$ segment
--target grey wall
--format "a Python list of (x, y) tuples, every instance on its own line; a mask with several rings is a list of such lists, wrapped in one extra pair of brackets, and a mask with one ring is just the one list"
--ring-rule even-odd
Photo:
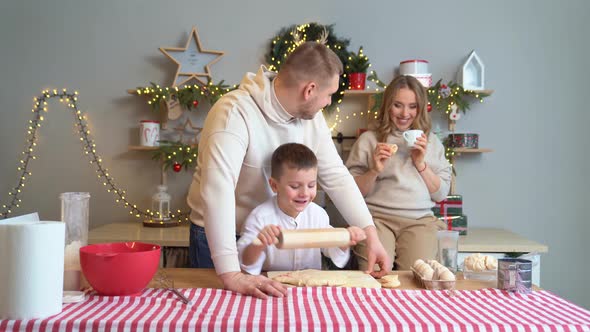
[[(16, 166), (24, 145), (26, 124), (31, 117), (32, 100), (44, 87), (78, 89), (80, 107), (86, 112), (99, 153), (120, 187), (127, 189), (127, 196), (139, 206), (146, 207), (160, 175), (149, 153), (129, 152), (126, 146), (136, 143), (138, 120), (154, 116), (141, 98), (127, 95), (126, 89), (147, 85), (151, 81), (169, 85), (177, 68), (157, 48), (183, 46), (192, 26), (197, 26), (203, 48), (227, 52), (212, 68), (213, 77), (237, 84), (244, 72), (255, 70), (265, 54), (267, 41), (286, 25), (314, 21), (334, 25), (339, 38), (350, 38), (352, 50), (362, 45), (381, 78), (388, 82), (401, 59), (428, 58), (434, 78), (453, 79), (457, 68), (472, 49), (476, 49), (486, 66), (486, 87), (496, 90), (494, 95), (472, 109), (458, 124), (458, 130), (480, 133), (480, 146), (494, 149), (493, 153), (463, 157), (457, 161), (458, 192), (463, 195), (470, 226), (500, 226), (549, 246), (549, 253), (542, 257), (542, 286), (589, 309), (590, 297), (586, 281), (589, 272), (586, 253), (590, 248), (586, 240), (590, 230), (585, 212), (588, 204), (588, 141), (585, 130), (590, 117), (586, 111), (589, 49), (588, 43), (590, 3), (584, 0), (561, 1), (429, 1), (425, 4), (408, 1), (291, 1), (280, 4), (275, 1), (170, 1), (123, 1), (25, 0), (0, 3), (0, 202), (7, 203), (7, 193), (16, 183)], [(37, 211), (46, 219), (59, 219), (59, 192), (88, 190), (91, 194), (91, 226), (131, 219), (126, 210), (118, 206), (96, 178), (94, 169), (82, 155), (70, 112), (56, 101), (50, 104), (41, 132), (31, 178), (26, 182), (22, 206), (14, 214)], [(168, 174), (175, 208), (183, 209), (191, 173)]]

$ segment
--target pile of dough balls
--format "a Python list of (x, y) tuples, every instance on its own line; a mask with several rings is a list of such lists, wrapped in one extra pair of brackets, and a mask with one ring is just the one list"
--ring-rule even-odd
[(438, 262), (439, 261), (433, 260), (423, 261), (422, 259), (418, 259), (413, 263), (413, 268), (423, 279), (428, 280), (452, 281), (456, 280), (455, 276), (449, 269)]
[(476, 254), (472, 254), (465, 258), (464, 263), (464, 268), (471, 271), (476, 271), (478, 272), (488, 270), (496, 270), (498, 266), (497, 259), (492, 256), (487, 255), (483, 255), (479, 253), (474, 253)]

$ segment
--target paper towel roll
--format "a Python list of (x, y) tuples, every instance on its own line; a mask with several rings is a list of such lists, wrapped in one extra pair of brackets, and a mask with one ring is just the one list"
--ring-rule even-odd
[(24, 319), (43, 318), (60, 313), (62, 309), (65, 233), (65, 223), (50, 221), (16, 221), (8, 219), (0, 221), (0, 319)]

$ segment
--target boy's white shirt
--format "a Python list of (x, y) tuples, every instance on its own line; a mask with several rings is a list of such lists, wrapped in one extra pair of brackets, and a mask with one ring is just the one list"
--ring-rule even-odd
[(247, 246), (251, 244), (265, 226), (272, 224), (279, 226), (283, 229), (290, 229), (331, 228), (328, 215), (322, 207), (312, 202), (295, 218), (290, 217), (279, 208), (276, 195), (254, 209), (245, 221), (240, 239), (237, 244), (241, 269), (250, 274), (257, 275), (263, 271), (291, 271), (307, 269), (321, 269), (321, 253), (330, 258), (336, 266), (342, 267), (348, 262), (350, 255), (350, 249), (344, 251), (339, 248), (311, 249), (278, 249), (274, 246), (267, 246), (256, 262), (250, 265), (244, 265), (242, 255)]

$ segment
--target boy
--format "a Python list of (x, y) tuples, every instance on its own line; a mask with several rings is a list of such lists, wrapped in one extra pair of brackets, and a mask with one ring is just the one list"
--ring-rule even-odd
[[(282, 229), (295, 229), (326, 228), (330, 227), (328, 215), (323, 208), (312, 202), (316, 195), (317, 159), (314, 153), (304, 145), (296, 143), (288, 143), (280, 146), (273, 153), (271, 163), (271, 177), (268, 182), (275, 195), (254, 209), (246, 219), (241, 236), (237, 244), (241, 268), (245, 272), (256, 275), (263, 270), (288, 271), (308, 269), (321, 269), (321, 253), (331, 258), (336, 266), (343, 267), (348, 261), (350, 254), (349, 248), (328, 248), (319, 250), (314, 248), (310, 249), (279, 250), (273, 245), (277, 239)], [(366, 237), (364, 231), (360, 228), (351, 225), (348, 229), (351, 240), (349, 245), (354, 245)], [(258, 245), (252, 243), (256, 237), (263, 243)]]

